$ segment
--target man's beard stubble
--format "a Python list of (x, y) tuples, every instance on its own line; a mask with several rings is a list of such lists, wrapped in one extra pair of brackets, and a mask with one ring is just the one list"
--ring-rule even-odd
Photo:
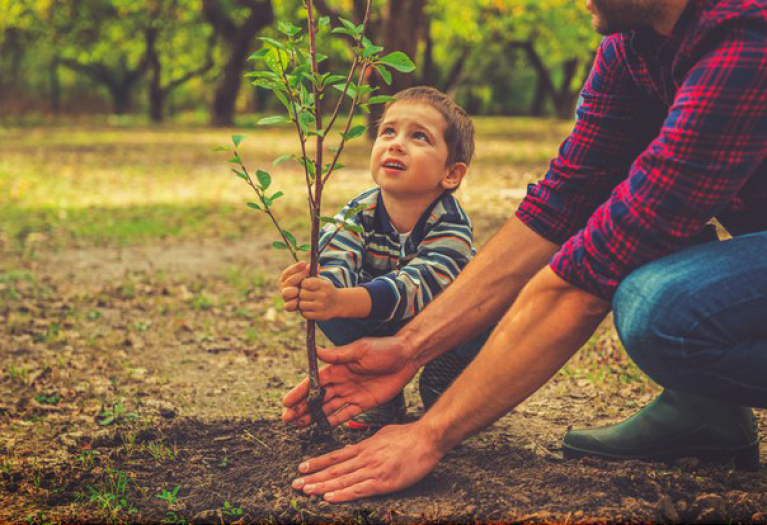
[(662, 10), (663, 0), (591, 0), (596, 16), (595, 27), (596, 31), (604, 35), (641, 29), (650, 25), (659, 15)]

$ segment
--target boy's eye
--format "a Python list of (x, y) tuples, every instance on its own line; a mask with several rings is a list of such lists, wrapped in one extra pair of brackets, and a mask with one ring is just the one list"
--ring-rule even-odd
[(420, 131), (417, 131), (413, 133), (413, 137), (423, 141), (429, 142), (429, 138), (428, 137), (425, 133)]
[(394, 129), (391, 127), (385, 127), (384, 129), (383, 127), (380, 133), (382, 135), (392, 134), (394, 133)]

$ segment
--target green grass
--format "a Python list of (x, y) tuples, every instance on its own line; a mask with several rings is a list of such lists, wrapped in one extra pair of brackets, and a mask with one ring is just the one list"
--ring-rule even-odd
[[(168, 239), (235, 238), (254, 233), (272, 233), (268, 218), (245, 207), (246, 202), (254, 199), (250, 189), (230, 173), (225, 154), (212, 152), (214, 146), (228, 144), (232, 133), (247, 133), (240, 151), (249, 170), (265, 169), (272, 174), (274, 190), (286, 193), (275, 210), (289, 228), (305, 231), (308, 223), (303, 176), (296, 164), (288, 162), (273, 168), (271, 160), (285, 153), (296, 153), (296, 141), (291, 130), (283, 127), (255, 130), (243, 119), (244, 128), (225, 130), (174, 124), (151, 128), (131, 119), (87, 124), (31, 125), (0, 128), (0, 250), (5, 246), (25, 255), (72, 246), (122, 246)], [(475, 119), (477, 131), (477, 155), (461, 194), (469, 212), (483, 213), (509, 198), (498, 197), (498, 189), (518, 188), (544, 174), (548, 162), (572, 124), (553, 120), (482, 117)], [(370, 143), (360, 138), (347, 144), (342, 162), (348, 167), (340, 172), (327, 188), (325, 208), (330, 213), (345, 204), (351, 196), (372, 185), (368, 166)]]

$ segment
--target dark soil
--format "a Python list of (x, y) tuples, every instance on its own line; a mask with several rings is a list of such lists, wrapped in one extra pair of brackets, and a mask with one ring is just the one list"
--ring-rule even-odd
[[(516, 447), (514, 441), (495, 429), (471, 440), (447, 455), (434, 472), (411, 488), (392, 496), (373, 498), (349, 504), (333, 505), (290, 489), (290, 482), (297, 476), (295, 468), (301, 460), (364, 438), (358, 433), (336, 429), (333, 442), (311, 444), (309, 434), (272, 421), (231, 420), (210, 422), (181, 418), (160, 428), (131, 434), (122, 429), (84, 446), (98, 459), (91, 469), (79, 466), (42, 475), (40, 483), (62, 488), (38, 503), (41, 507), (61, 511), (59, 517), (66, 519), (66, 506), (95, 492), (105, 493), (120, 470), (130, 480), (122, 496), (126, 503), (120, 515), (123, 519), (149, 522), (185, 520), (189, 522), (324, 522), (331, 520), (359, 523), (517, 521), (617, 521), (636, 520), (658, 522), (766, 521), (767, 479), (764, 472), (739, 472), (726, 465), (704, 467), (696, 459), (683, 459), (671, 464), (632, 461), (619, 463), (587, 459), (566, 461), (555, 454), (544, 458)], [(93, 501), (85, 512), (81, 505), (71, 519), (103, 521), (108, 514)], [(157, 458), (158, 445), (177, 451), (175, 457)], [(171, 492), (179, 486), (175, 504), (157, 497), (165, 491)], [(14, 491), (14, 479), (4, 479), (3, 490)]]

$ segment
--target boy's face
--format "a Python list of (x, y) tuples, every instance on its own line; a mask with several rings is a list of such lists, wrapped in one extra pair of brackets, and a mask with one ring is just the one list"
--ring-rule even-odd
[(371, 173), (374, 180), (383, 191), (395, 197), (410, 198), (435, 198), (447, 189), (454, 189), (459, 185), (465, 171), (465, 164), (459, 163), (447, 167), (448, 149), (444, 137), (447, 124), (440, 112), (428, 104), (415, 101), (404, 101), (392, 104), (387, 111), (381, 123), (371, 156)]

